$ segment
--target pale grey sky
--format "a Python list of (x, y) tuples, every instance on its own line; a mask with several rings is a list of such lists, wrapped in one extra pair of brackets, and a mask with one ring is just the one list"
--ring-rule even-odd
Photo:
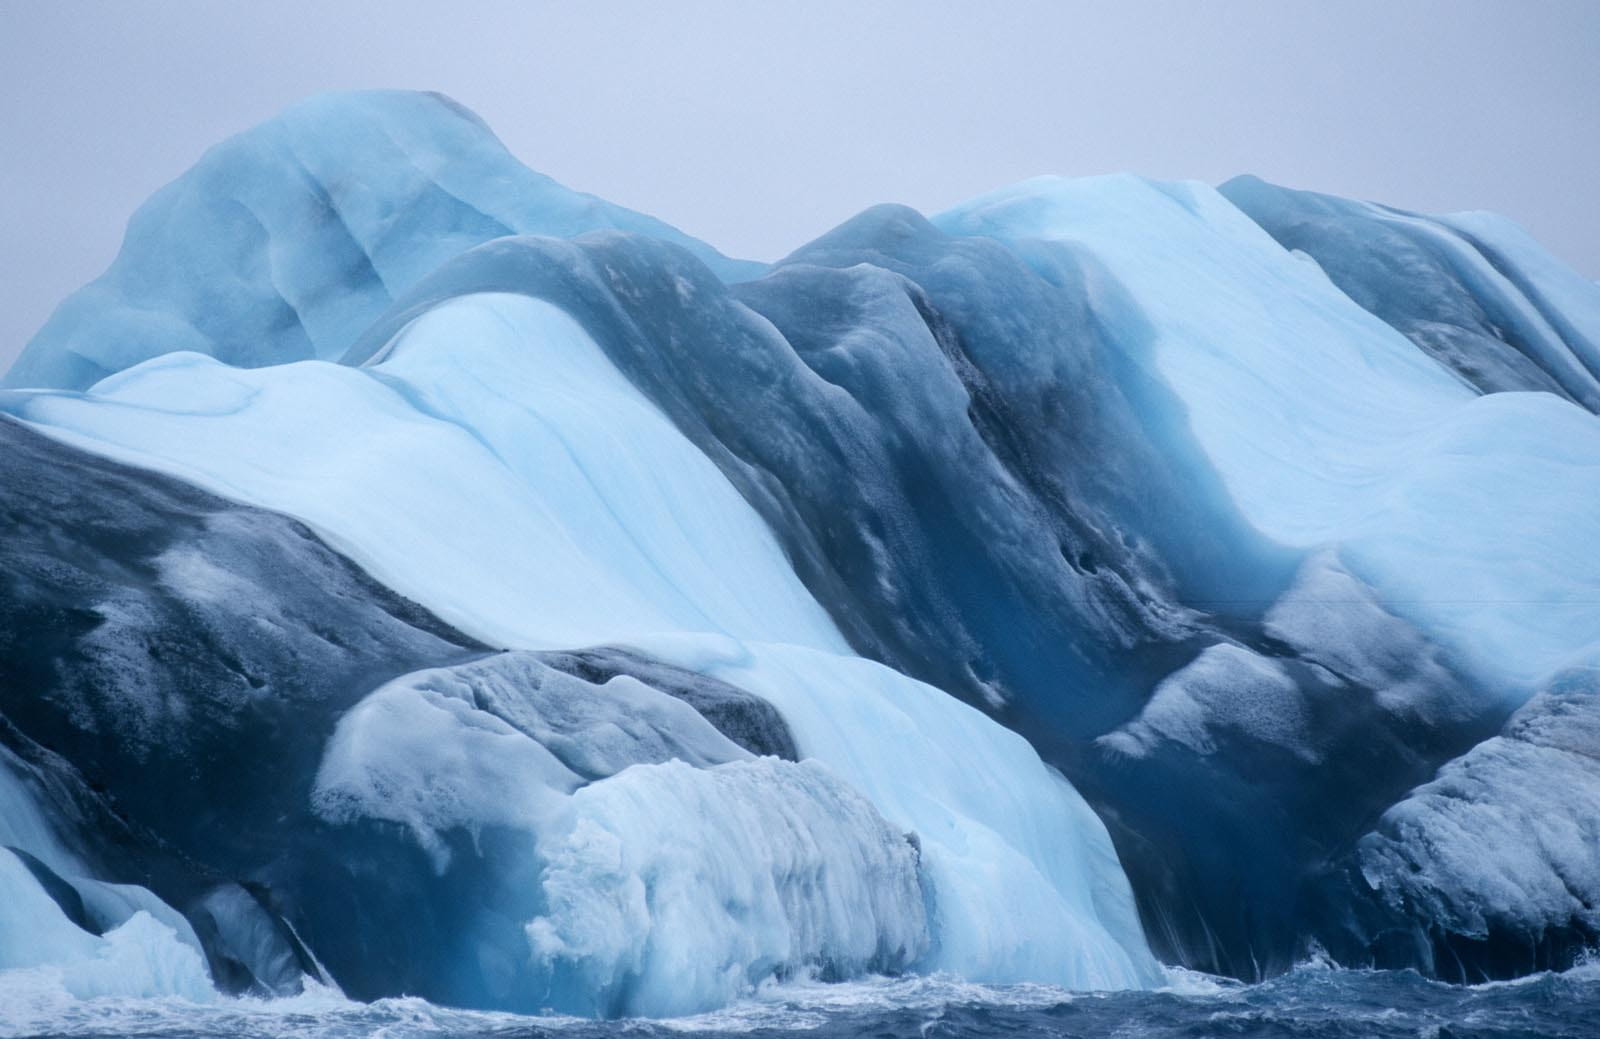
[(0, 0), (0, 371), (62, 297), (109, 264), (131, 210), (217, 140), (266, 118), (301, 96), (329, 89), (387, 86), (441, 89), (481, 114), (525, 163), (563, 182), (662, 218), (732, 254), (772, 260), (874, 201), (901, 201), (930, 212), (1025, 176), (1120, 171), (1217, 182), (1237, 173), (1429, 211), (1485, 207), (1512, 216), (1588, 277), (1600, 277), (1600, 207), (1593, 196), (1600, 163), (1600, 0), (1382, 0), (1153, 3), (767, 3), (303, 2), (245, 3)]

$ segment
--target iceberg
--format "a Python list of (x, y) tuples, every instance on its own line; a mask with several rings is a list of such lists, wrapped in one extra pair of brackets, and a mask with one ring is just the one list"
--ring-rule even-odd
[[(318, 770), (311, 800), (320, 818), (336, 824), (379, 819), (404, 826), (442, 877), (453, 868), (452, 834), (469, 833), (472, 856), (506, 872), (505, 889), (527, 883), (522, 919), (503, 906), (499, 928), (474, 925), (480, 963), (498, 933), (512, 940), (495, 950), (499, 1005), (591, 1014), (669, 1016), (715, 1009), (772, 977), (808, 971), (838, 978), (904, 970), (929, 943), (917, 847), (908, 835), (886, 824), (871, 803), (818, 764), (753, 756), (722, 735), (690, 704), (623, 674), (597, 685), (553, 669), (533, 654), (510, 653), (463, 665), (414, 673), (375, 690), (340, 720)], [(522, 834), (508, 852), (496, 853), (486, 834)]]
[(368, 91), (314, 97), (209, 150), (191, 171), (153, 196), (131, 219), (122, 250), (106, 274), (65, 300), (6, 375), (6, 385), (83, 388), (134, 363), (177, 350), (197, 351), (245, 367), (316, 357), (336, 358), (398, 295), (449, 257), (490, 239), (520, 233), (571, 237), (590, 230), (617, 228), (674, 241), (729, 278), (753, 276), (761, 265), (731, 259), (659, 221), (562, 186), (518, 163), (474, 114), (442, 95), (407, 91)]
[(1472, 213), (1433, 218), (1388, 207), (1277, 187), (1251, 177), (1239, 177), (1218, 190), (1284, 246), (1310, 257), (1351, 299), (1398, 330), (1469, 385), (1485, 393), (1519, 390), (1542, 391), (1563, 397), (1594, 411), (1600, 404), (1600, 294), (1593, 284), (1555, 261), (1515, 225), (1490, 213)]
[(1336, 898), (1352, 890), (1356, 896), (1334, 947), (1378, 964), (1422, 962), (1431, 972), (1468, 983), (1542, 970), (1579, 958), (1600, 939), (1600, 762), (1594, 753), (1600, 739), (1600, 688), (1592, 665), (1559, 675), (1508, 720), (1500, 732), (1441, 768), (1435, 776), (1385, 812), (1323, 882)]
[(0, 1000), (18, 1003), (58, 991), (78, 1000), (103, 996), (178, 997), (205, 1003), (217, 995), (200, 944), (186, 919), (143, 887), (96, 882), (82, 858), (62, 840), (29, 780), (38, 775), (8, 747), (0, 747), (0, 924)]
[[(16, 411), (70, 444), (295, 515), (397, 591), (488, 643), (544, 650), (616, 644), (769, 700), (791, 727), (802, 765), (717, 763), (715, 781), (627, 779), (656, 797), (648, 811), (671, 818), (668, 795), (768, 806), (777, 791), (797, 786), (794, 824), (811, 814), (808, 859), (767, 851), (768, 906), (820, 900), (777, 928), (727, 929), (740, 948), (713, 958), (731, 965), (690, 986), (681, 972), (697, 956), (641, 946), (642, 934), (596, 951), (572, 921), (601, 911), (563, 869), (540, 881), (539, 861), (559, 847), (559, 819), (579, 811), (578, 832), (622, 827), (608, 792), (657, 757), (662, 732), (621, 754), (631, 768), (579, 788), (584, 776), (602, 771), (594, 757), (621, 727), (607, 722), (604, 738), (558, 736), (521, 708), (485, 713), (484, 698), (417, 692), (432, 679), (408, 678), (404, 697), (386, 686), (347, 710), (329, 740), (310, 799), (326, 823), (399, 824), (437, 872), (481, 839), (494, 890), (512, 891), (519, 876), (537, 893), (558, 882), (567, 908), (540, 912), (536, 896), (520, 898), (537, 950), (567, 989), (536, 982), (505, 987), (527, 964), (435, 992), (455, 1002), (533, 1008), (531, 992), (567, 1009), (668, 1012), (713, 1005), (770, 973), (812, 965), (836, 972), (928, 967), (1001, 981), (1046, 976), (1086, 988), (1149, 984), (1158, 978), (1106, 830), (1080, 797), (1017, 736), (935, 689), (856, 656), (793, 572), (771, 533), (728, 481), (616, 367), (571, 316), (549, 303), (518, 295), (470, 294), (427, 311), (367, 370), (316, 362), (240, 370), (196, 354), (167, 354), (114, 377), (89, 394), (15, 394)], [(343, 978), (321, 922), (296, 925), (346, 990), (367, 991)], [(216, 576), (190, 559), (176, 569), (185, 588), (209, 595)], [(680, 738), (671, 757), (691, 767), (714, 759)], [(707, 857), (698, 868), (703, 899), (717, 897)], [(897, 729), (904, 747), (893, 755), (871, 747)], [(757, 815), (749, 823), (778, 840), (780, 822)], [(712, 829), (702, 845), (708, 857), (730, 834)], [(804, 877), (822, 868), (845, 892)], [(898, 895), (881, 877), (916, 879)], [(878, 836), (862, 836), (862, 814), (877, 821)], [(748, 753), (720, 736), (720, 755)], [(356, 752), (384, 747), (376, 762)]]
[(19, 999), (31, 988), (58, 988), (79, 999), (113, 996), (178, 996), (200, 1003), (216, 997), (200, 951), (144, 910), (134, 913), (127, 921), (99, 936), (83, 929), (65, 916), (56, 902), (47, 896), (14, 852), (0, 848), (0, 936), (0, 994)]
[[(980, 200), (939, 219), (946, 228), (1028, 242), (1036, 248), (1090, 249), (1145, 307), (1158, 333), (1151, 361), (1180, 400), (1204, 453), (1253, 527), (1282, 544), (1303, 549), (1337, 543), (1346, 566), (1475, 671), (1527, 697), (1542, 680), (1593, 650), (1594, 619), (1578, 602), (1598, 577), (1579, 545), (1600, 519), (1600, 506), (1581, 490), (1600, 445), (1592, 416), (1548, 395), (1500, 393), (1479, 397), (1412, 343), (1352, 304), (1317, 268), (1298, 262), (1211, 188), (1094, 180), (1029, 185)], [(1516, 510), (1494, 507), (1508, 497), (1521, 503)], [(1494, 547), (1515, 542), (1515, 555)]]
[[(1315, 954), (1470, 979), (1568, 965), (1594, 934), (1587, 680), (1600, 658), (1597, 335), (1600, 293), (1498, 217), (1429, 217), (1237, 179), (1219, 188), (1123, 176), (1025, 181), (933, 216), (876, 206), (769, 266), (740, 264), (656, 222), (556, 186), (514, 162), (471, 114), (432, 94), (319, 97), (221, 146), (141, 212), (112, 271), (61, 307), (0, 390), (10, 566), (3, 736), (29, 793), (8, 816), (41, 896), (101, 936), (145, 912), (203, 956), (219, 989), (273, 995), (328, 983), (359, 999), (409, 991), (451, 1005), (608, 1015), (689, 1013), (723, 1004), (772, 980), (938, 970), (978, 981), (1112, 988), (1158, 984), (1159, 962), (1259, 979)], [(1518, 850), (1474, 857), (1479, 840)]]

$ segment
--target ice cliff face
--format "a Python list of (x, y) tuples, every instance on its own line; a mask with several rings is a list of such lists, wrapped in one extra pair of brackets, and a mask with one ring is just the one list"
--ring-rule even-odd
[[(135, 919), (160, 965), (194, 956), (224, 988), (284, 991), (317, 976), (364, 997), (406, 991), (451, 1003), (611, 1014), (684, 1012), (716, 1005), (773, 976), (943, 969), (978, 979), (1114, 987), (1155, 981), (1152, 955), (1247, 977), (1282, 968), (1317, 943), (1341, 958), (1476, 978), (1564, 962), (1597, 936), (1593, 670), (1600, 646), (1595, 353), (1600, 291), (1487, 217), (1432, 220), (1239, 180), (1216, 190), (1123, 178), (1030, 181), (934, 217), (878, 206), (764, 270), (526, 172), (472, 116), (431, 95), (367, 94), (316, 99), (220, 147), (143, 209), (113, 270), (64, 304), (7, 378), (16, 475), (7, 482), (5, 740), (17, 866), (4, 874), (63, 938), (62, 972)], [(136, 885), (150, 919), (88, 910), (110, 882)]]

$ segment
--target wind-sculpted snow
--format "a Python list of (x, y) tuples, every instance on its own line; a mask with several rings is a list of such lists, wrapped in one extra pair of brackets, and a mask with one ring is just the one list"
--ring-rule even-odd
[[(202, 243), (199, 288), (166, 296), (173, 256), (190, 256), (191, 223), (158, 249), (133, 236), (114, 274), (149, 270), (148, 292), (114, 279), (85, 293), (102, 367), (42, 335), (19, 378), (55, 365), (86, 392), (12, 391), (3, 407), (66, 443), (293, 516), (387, 587), (437, 614), (414, 622), (444, 643), (331, 692), (294, 749), (296, 831), (309, 835), (268, 872), (244, 853), (187, 911), (213, 970), (236, 963), (231, 987), (290, 985), (325, 972), (356, 995), (414, 991), (457, 1004), (615, 1014), (711, 1007), (772, 978), (938, 969), (982, 981), (1047, 980), (1085, 988), (1148, 984), (1156, 951), (1187, 965), (1246, 977), (1276, 973), (1319, 948), (1353, 962), (1500, 975), (1570, 961), (1593, 936), (1594, 839), (1581, 822), (1595, 737), (1572, 676), (1600, 661), (1594, 289), (1504, 223), (1478, 214), (1436, 220), (1238, 181), (1221, 190), (1125, 177), (1028, 181), (930, 219), (899, 206), (874, 207), (765, 271), (732, 269), (698, 244), (569, 196), (511, 165), (478, 124), (436, 99), (384, 94), (316, 102), (216, 153), (292, 218), (268, 248), (221, 227)], [(232, 564), (188, 543), (164, 548), (158, 582), (189, 602), (245, 600)], [(197, 339), (139, 324), (95, 296), (114, 281), (165, 320), (222, 330)], [(334, 158), (370, 175), (306, 209)], [(128, 681), (129, 698), (173, 712), (191, 696)], [(135, 711), (130, 746), (188, 729)], [(317, 257), (274, 266), (269, 293), (262, 258), (318, 240)], [(368, 266), (340, 266), (341, 234), (360, 243)], [(123, 666), (91, 629), (94, 666)]]
[(565, 237), (601, 228), (620, 228), (681, 244), (726, 277), (753, 276), (760, 265), (731, 260), (657, 220), (565, 188), (514, 160), (479, 118), (441, 95), (396, 90), (318, 96), (211, 149), (190, 172), (155, 195), (132, 217), (121, 252), (107, 273), (65, 301), (6, 376), (7, 385), (82, 388), (145, 359), (180, 349), (204, 353), (243, 367), (336, 356), (404, 290), (449, 258), (481, 242), (507, 234), (534, 233)]
[(1508, 221), (1483, 212), (1433, 218), (1388, 207), (1277, 187), (1249, 176), (1230, 181), (1219, 190), (1285, 247), (1308, 255), (1345, 294), (1399, 331), (1478, 391), (1539, 390), (1565, 397), (1593, 411), (1600, 409), (1600, 287), (1559, 264)]

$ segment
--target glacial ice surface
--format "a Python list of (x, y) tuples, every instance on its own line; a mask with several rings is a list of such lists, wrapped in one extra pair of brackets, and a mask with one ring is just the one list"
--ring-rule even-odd
[(591, 1006), (609, 1015), (679, 1015), (718, 1008), (775, 976), (792, 977), (811, 971), (836, 979), (871, 973), (897, 973), (920, 961), (930, 939), (916, 849), (907, 835), (886, 824), (872, 804), (819, 763), (757, 758), (699, 770), (680, 760), (638, 765), (585, 787), (571, 798), (571, 815), (539, 842), (546, 910), (525, 928), (534, 958), (551, 970), (553, 991), (577, 991), (583, 1001), (558, 1000), (557, 1005)]
[(1441, 945), (1434, 968), (1441, 974), (1469, 980), (1561, 962), (1600, 939), (1600, 673), (1592, 666), (1565, 672), (1515, 713), (1500, 732), (1442, 768), (1436, 776), (1386, 812), (1352, 855), (1358, 874), (1379, 900), (1416, 921), (1429, 937), (1460, 936), (1448, 951)]
[(181, 349), (204, 353), (244, 367), (315, 357), (336, 358), (401, 293), (448, 258), (488, 239), (519, 233), (571, 237), (590, 230), (617, 228), (672, 241), (729, 278), (753, 276), (761, 265), (727, 259), (708, 246), (652, 218), (563, 187), (517, 162), (476, 116), (442, 95), (407, 91), (370, 91), (321, 95), (292, 106), (278, 117), (213, 147), (189, 172), (154, 195), (131, 219), (121, 252), (106, 273), (64, 301), (4, 378), (7, 386), (82, 388), (142, 360)]
[[(819, 964), (849, 971), (908, 965), (992, 980), (1047, 977), (1089, 987), (1149, 980), (1150, 963), (1105, 826), (1028, 744), (978, 711), (1021, 730), (1102, 808), (1140, 890), (1142, 919), (1165, 954), (1246, 977), (1287, 967), (1314, 942), (1437, 971), (1449, 952), (1489, 974), (1566, 962), (1593, 924), (1581, 909), (1594, 850), (1559, 811), (1552, 830), (1506, 781), (1510, 758), (1584, 788), (1584, 762), (1529, 736), (1553, 694), (1600, 657), (1596, 398), (1596, 291), (1505, 222), (1479, 213), (1432, 219), (1238, 180), (1217, 189), (1120, 177), (1028, 181), (927, 220), (904, 207), (876, 207), (758, 274), (648, 220), (566, 192), (514, 165), (473, 118), (434, 96), (371, 94), (315, 100), (220, 148), (146, 209), (113, 271), (62, 308), (11, 378), (90, 392), (9, 392), (2, 406), (66, 443), (296, 516), (384, 583), (484, 643), (541, 653), (416, 659), (332, 687), (314, 713), (297, 810), (324, 812), (300, 854), (403, 877), (361, 911), (418, 905), (410, 948), (359, 949), (341, 934), (335, 905), (277, 862), (273, 891), (302, 891), (302, 922), (359, 985), (431, 983), (456, 1002), (519, 1006), (558, 976), (564, 1004), (599, 1011), (708, 1004), (759, 978)], [(898, 869), (914, 835), (925, 935), (898, 894), (845, 928), (823, 906), (855, 903), (848, 875), (807, 888), (814, 860), (779, 842), (724, 869), (715, 820), (680, 828), (697, 850), (685, 867), (631, 843), (633, 833), (708, 797), (790, 818), (862, 869)], [(173, 696), (124, 634), (157, 630), (168, 606), (121, 589), (71, 643), (120, 674), (129, 747), (171, 771), (161, 740), (220, 717), (217, 698)], [(642, 919), (595, 877), (667, 879), (648, 916), (745, 884), (764, 925), (708, 929), (698, 952), (643, 929), (586, 930), (580, 919)], [(264, 585), (183, 542), (141, 561), (156, 589), (212, 623)], [(244, 975), (313, 973), (263, 897), (225, 884), (204, 897), (236, 947), (270, 937)], [(578, 834), (578, 812), (617, 840), (572, 847), (559, 905), (545, 905), (541, 854)], [(851, 789), (879, 819), (825, 839), (813, 809)], [(1468, 861), (1478, 832), (1522, 835), (1518, 861)], [(1482, 920), (1463, 905), (1511, 884), (1515, 919)], [(203, 545), (224, 545), (258, 521), (221, 515)], [(251, 641), (238, 678), (283, 680)], [(264, 594), (300, 653), (306, 617)], [(1545, 890), (1550, 877), (1571, 879), (1579, 908)], [(1521, 966), (1500, 954), (1527, 939), (1539, 947)], [(720, 965), (668, 994), (689, 963)], [(752, 763), (751, 748), (809, 761)], [(467, 933), (472, 956), (433, 939)]]
[(199, 940), (185, 917), (149, 890), (136, 884), (102, 882), (89, 875), (91, 868), (49, 821), (33, 787), (21, 777), (27, 765), (7, 748), (0, 748), (0, 889), (0, 970), (45, 968), (52, 981), (63, 983), (76, 994), (169, 995), (212, 991)]
[(1306, 550), (1337, 543), (1344, 564), (1396, 611), (1514, 699), (1528, 696), (1546, 677), (1596, 655), (1600, 606), (1587, 591), (1600, 582), (1600, 559), (1582, 548), (1600, 534), (1600, 499), (1586, 492), (1600, 459), (1600, 426), (1592, 415), (1550, 394), (1498, 393), (1480, 397), (1410, 341), (1350, 301), (1319, 269), (1289, 254), (1213, 188), (1115, 177), (1030, 182), (974, 200), (934, 219), (950, 233), (988, 235), (1036, 249), (1090, 252), (1136, 302), (1154, 338), (1150, 362), (1181, 403), (1194, 436), (1249, 522), (1279, 543)]
[(8, 988), (42, 984), (57, 986), (80, 999), (108, 996), (180, 996), (201, 1003), (216, 997), (201, 951), (182, 941), (174, 929), (142, 910), (103, 934), (95, 934), (74, 923), (41, 887), (17, 854), (0, 847), (0, 999)]
[(312, 797), (319, 816), (336, 824), (374, 818), (404, 825), (443, 875), (452, 866), (451, 831), (468, 832), (479, 855), (485, 834), (498, 828), (526, 833), (524, 870), (537, 880), (523, 949), (505, 958), (522, 991), (506, 1005), (593, 1014), (668, 1016), (711, 1010), (775, 977), (813, 971), (836, 977), (902, 970), (921, 957), (929, 939), (917, 848), (908, 835), (887, 824), (868, 800), (817, 763), (754, 757), (719, 733), (689, 705), (623, 674), (598, 686), (553, 670), (531, 654), (508, 652), (471, 663), (405, 675), (371, 693), (340, 720), (319, 770)]
[[(383, 951), (373, 972), (387, 975), (413, 951), (393, 932), (382, 945), (366, 942), (338, 915), (355, 905), (350, 874), (324, 868), (329, 849), (308, 818), (307, 794), (323, 741), (341, 711), (395, 671), (449, 662), (484, 649), (376, 583), (293, 520), (217, 498), (188, 484), (73, 449), (8, 418), (0, 419), (0, 508), (8, 528), (0, 550), (0, 838), (27, 859), (49, 895), (79, 928), (108, 934), (142, 911), (205, 954), (212, 978), (224, 992), (297, 992), (309, 965), (281, 914), (293, 915), (360, 990), (365, 978), (351, 968), (350, 948)], [(347, 869), (363, 854), (382, 859), (381, 840), (340, 850)], [(353, 910), (379, 928), (378, 897)], [(281, 900), (275, 911), (239, 882)], [(413, 931), (427, 933), (426, 914), (413, 917)]]
[[(1043, 976), (1092, 989), (1144, 984), (1157, 977), (1105, 828), (1081, 799), (1017, 736), (935, 689), (854, 655), (791, 569), (768, 529), (715, 467), (612, 364), (579, 325), (552, 304), (519, 296), (475, 294), (429, 310), (367, 371), (313, 362), (246, 370), (191, 353), (165, 355), (107, 380), (88, 395), (40, 394), (12, 397), (17, 412), (68, 441), (299, 517), (389, 585), (488, 642), (539, 649), (616, 643), (726, 680), (772, 701), (794, 730), (799, 750), (863, 793), (893, 829), (891, 846), (912, 853), (902, 834), (915, 833), (931, 907), (926, 943), (917, 942), (903, 905), (896, 916), (853, 901), (869, 889), (858, 885), (832, 899), (880, 921), (876, 939), (828, 929), (850, 913), (792, 919), (784, 926), (841, 952), (838, 964), (931, 966), (997, 982)], [(438, 740), (408, 757), (439, 764), (429, 801), (381, 763), (318, 794), (323, 805), (387, 803), (414, 832), (436, 832), (446, 809), (484, 825), (542, 827), (523, 807), (489, 801), (508, 782), (571, 783), (533, 740), (510, 754), (512, 726), (440, 693), (410, 689), (403, 704), (369, 699), (343, 720), (323, 777), (350, 777), (348, 750), (367, 746), (355, 725), (427, 712)], [(730, 762), (684, 782), (684, 797), (741, 796), (732, 776), (801, 775), (774, 764), (713, 780)], [(646, 979), (640, 991), (662, 992), (658, 962), (626, 942), (610, 951)], [(723, 998), (731, 981), (724, 973), (707, 976), (674, 997), (671, 1008)], [(771, 863), (791, 899), (816, 860), (782, 858)], [(864, 869), (888, 870), (887, 850), (863, 862), (827, 858), (841, 885)], [(774, 951), (800, 947), (763, 938), (747, 954), (775, 969), (787, 962)], [(631, 773), (627, 770), (572, 795), (587, 805)], [(715, 856), (700, 875), (702, 899), (720, 890)], [(585, 966), (591, 978), (625, 969)]]
[(1593, 411), (1600, 407), (1600, 288), (1555, 260), (1509, 221), (1486, 212), (1430, 217), (1384, 206), (1274, 186), (1252, 177), (1238, 177), (1218, 189), (1286, 248), (1307, 254), (1350, 298), (1400, 331), (1465, 382), (1483, 392), (1537, 389), (1570, 399)]

